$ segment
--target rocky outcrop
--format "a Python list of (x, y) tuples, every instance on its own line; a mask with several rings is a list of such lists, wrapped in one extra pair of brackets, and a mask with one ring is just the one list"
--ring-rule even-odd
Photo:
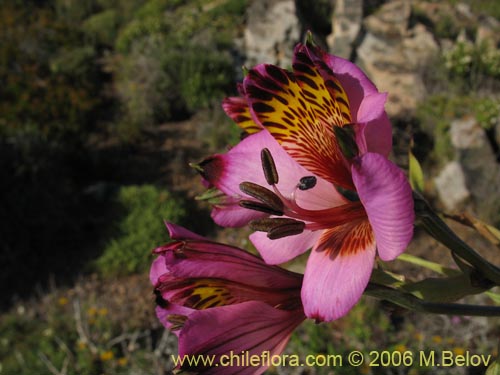
[(484, 130), (474, 117), (468, 117), (453, 121), (450, 127), (450, 135), (451, 143), (455, 151), (455, 159), (444, 168), (435, 180), (435, 185), (441, 200), (448, 210), (457, 210), (462, 208), (462, 204), (470, 197), (476, 212), (485, 220), (492, 223), (498, 223), (500, 219), (500, 174), (500, 166), (486, 134)]
[(353, 53), (354, 43), (361, 31), (363, 14), (363, 0), (336, 0), (334, 12), (332, 19), (332, 34), (327, 37), (327, 42), (330, 52), (338, 56), (349, 59)]
[(300, 34), (300, 24), (296, 12), (295, 0), (272, 0), (270, 1), (253, 1), (248, 11), (248, 19), (246, 28), (244, 32), (244, 46), (246, 58), (245, 64), (250, 67), (260, 63), (269, 63), (285, 67), (291, 67), (294, 45), (299, 42)]
[(418, 24), (410, 29), (408, 27), (411, 10), (409, 1), (403, 0), (394, 0), (385, 4), (374, 14), (366, 18), (364, 24), (367, 33), (357, 51), (357, 62), (374, 82), (380, 90), (389, 92), (388, 102), (386, 108), (389, 115), (393, 117), (408, 118), (413, 116), (418, 102), (422, 100), (427, 93), (421, 75), (421, 69), (438, 53), (438, 46), (432, 34), (422, 25)]

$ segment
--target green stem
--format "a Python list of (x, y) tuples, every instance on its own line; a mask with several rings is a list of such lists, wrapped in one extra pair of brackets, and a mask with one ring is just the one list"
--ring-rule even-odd
[(430, 207), (423, 197), (418, 193), (414, 192), (415, 207), (415, 211), (423, 226), (429, 234), (444, 245), (461, 258), (468, 262), (484, 275), (488, 279), (497, 285), (500, 285), (500, 269), (483, 258), (473, 249), (458, 237), (434, 211)]
[(380, 299), (386, 300), (404, 308), (417, 312), (448, 315), (469, 316), (498, 317), (500, 316), (500, 306), (489, 306), (473, 305), (449, 303), (437, 303), (424, 301), (410, 294), (404, 293), (397, 290), (380, 285), (369, 283), (365, 291), (365, 294)]

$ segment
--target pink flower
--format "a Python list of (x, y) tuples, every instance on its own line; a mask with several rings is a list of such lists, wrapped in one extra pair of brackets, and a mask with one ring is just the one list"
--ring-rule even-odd
[(260, 259), (240, 249), (210, 241), (174, 224), (167, 224), (171, 238), (177, 240), (154, 250), (158, 255), (151, 268), (150, 277), (157, 296), (157, 316), (164, 325), (175, 332), (179, 340), (179, 356), (195, 358), (199, 356), (215, 359), (212, 365), (190, 366), (186, 360), (180, 368), (184, 370), (201, 371), (205, 374), (261, 374), (270, 364), (263, 359), (256, 368), (240, 361), (240, 366), (221, 366), (229, 363), (231, 352), (235, 355), (261, 356), (267, 351), (271, 357), (282, 352), (292, 332), (305, 318), (300, 299), (302, 276), (275, 266), (269, 266)]
[(213, 214), (214, 221), (225, 226), (240, 226), (249, 223), (257, 232), (251, 235), (251, 240), (268, 264), (280, 264), (312, 248), (305, 271), (302, 298), (306, 317), (328, 321), (345, 315), (360, 298), (369, 280), (377, 251), (382, 260), (392, 260), (402, 253), (412, 238), (414, 217), (412, 191), (402, 171), (387, 158), (391, 150), (392, 139), (391, 126), (384, 108), (387, 94), (380, 93), (362, 71), (349, 61), (327, 54), (315, 46), (298, 45), (295, 50), (293, 73), (274, 66), (262, 64), (250, 70), (239, 90), (242, 97), (225, 99), (223, 106), (228, 115), (251, 134), (226, 154), (210, 157), (200, 164), (204, 178), (227, 197), (231, 210), (217, 204)]

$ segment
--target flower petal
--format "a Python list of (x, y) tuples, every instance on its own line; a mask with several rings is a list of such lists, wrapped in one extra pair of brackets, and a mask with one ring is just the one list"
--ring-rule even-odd
[(392, 145), (392, 127), (384, 108), (387, 96), (387, 93), (377, 93), (369, 95), (364, 98), (358, 111), (358, 122), (360, 125), (360, 131), (357, 132), (357, 142), (360, 149), (361, 153), (372, 152), (378, 153), (387, 157), (391, 151)]
[(378, 153), (367, 153), (356, 159), (352, 165), (353, 178), (359, 197), (365, 209), (374, 232), (379, 255), (384, 260), (391, 260), (395, 258), (405, 250), (413, 235), (414, 211), (411, 187), (402, 171), (393, 163)]
[(180, 332), (178, 327), (176, 327), (174, 321), (173, 317), (188, 317), (194, 310), (186, 307), (180, 306), (166, 302), (166, 306), (162, 307), (160, 306), (156, 306), (155, 311), (157, 317), (161, 324), (165, 327), (169, 329), (178, 337)]
[(192, 232), (187, 229), (183, 227), (170, 222), (165, 222), (165, 224), (169, 232), (169, 235), (172, 240), (180, 239), (187, 240), (207, 240), (204, 237)]
[(369, 233), (371, 229), (365, 220), (362, 224), (350, 228), (338, 227), (325, 231), (324, 237), (331, 240), (316, 248), (310, 254), (305, 271), (302, 292), (302, 300), (306, 317), (320, 321), (330, 321), (342, 317), (354, 306), (361, 296), (369, 280), (372, 271), (375, 255), (375, 244), (373, 238)]
[(249, 134), (253, 134), (262, 130), (262, 127), (253, 121), (250, 112), (246, 99), (242, 97), (230, 97), (223, 100), (222, 106), (227, 115), (234, 121), (244, 130)]
[(275, 265), (284, 263), (300, 255), (309, 249), (314, 245), (321, 235), (320, 231), (313, 232), (313, 231), (306, 230), (302, 233), (297, 235), (272, 240), (267, 237), (267, 233), (261, 232), (252, 233), (249, 238), (267, 264)]
[(360, 68), (350, 61), (337, 56), (331, 55), (317, 47), (313, 47), (307, 46), (308, 53), (313, 61), (320, 60), (322, 61), (334, 72), (335, 76), (347, 93), (349, 100), (349, 104), (354, 123), (359, 122), (357, 117), (358, 111), (365, 96), (379, 92), (375, 86)]
[(277, 288), (288, 288), (301, 287), (301, 275), (286, 270), (281, 268), (267, 265), (264, 261), (254, 255), (235, 247), (208, 241), (186, 241), (180, 251), (168, 251), (164, 254), (166, 264), (169, 271), (174, 277), (199, 278), (218, 278), (252, 285), (256, 287)]
[(272, 65), (261, 64), (256, 67), (249, 72), (244, 81), (245, 93), (247, 97), (254, 120), (265, 127), (289, 154), (300, 164), (312, 173), (333, 183), (348, 188), (352, 188), (352, 180), (336, 141), (332, 126), (338, 126), (349, 123), (351, 119), (348, 110), (348, 105), (344, 99), (346, 106), (332, 97), (326, 86), (330, 82), (343, 90), (331, 80), (327, 82), (323, 82), (317, 69), (305, 54), (297, 55), (294, 64), (295, 70), (293, 75), (289, 72)]
[(246, 225), (252, 220), (262, 218), (267, 216), (267, 214), (260, 212), (241, 207), (236, 201), (234, 204), (218, 206), (214, 206), (211, 212), (211, 216), (215, 223), (219, 225), (224, 227), (237, 228), (242, 227)]
[(258, 366), (229, 366), (230, 352), (237, 356), (246, 351), (249, 356), (256, 355), (261, 356), (265, 351), (269, 351), (270, 356), (281, 354), (285, 347), (293, 330), (305, 319), (301, 311), (286, 311), (273, 308), (264, 303), (252, 301), (234, 305), (192, 312), (179, 335), (179, 356), (192, 355), (214, 356), (214, 365), (193, 367), (183, 366), (183, 370), (201, 371), (205, 374), (262, 374), (269, 365), (265, 360)]
[[(207, 159), (200, 165), (203, 170), (203, 176), (214, 186), (228, 196), (228, 200), (236, 202), (244, 197), (248, 199), (246, 195), (240, 191), (239, 185), (245, 181), (254, 183), (263, 186), (268, 186), (263, 172), (260, 153), (263, 148), (268, 148), (276, 164), (279, 177), (277, 187), (284, 196), (289, 196), (293, 193), (298, 204), (307, 209), (315, 209), (335, 206), (344, 203), (345, 199), (336, 191), (332, 184), (318, 177), (315, 187), (306, 191), (300, 191), (296, 187), (302, 177), (312, 175), (309, 171), (296, 162), (274, 139), (268, 132), (263, 131), (247, 137), (227, 153), (216, 155)], [(247, 224), (250, 220), (262, 217), (261, 213), (246, 209), (241, 210), (231, 205), (225, 206), (217, 206), (212, 215), (219, 225), (235, 227)]]
[(163, 257), (159, 256), (153, 262), (150, 271), (150, 280), (151, 284), (155, 286), (157, 284), (159, 277), (168, 272), (166, 265), (165, 259)]

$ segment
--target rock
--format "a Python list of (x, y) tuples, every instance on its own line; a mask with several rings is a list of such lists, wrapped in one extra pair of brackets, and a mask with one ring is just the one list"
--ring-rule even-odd
[(430, 61), (438, 53), (438, 46), (430, 32), (421, 24), (415, 25), (412, 29), (408, 29), (408, 24), (410, 12), (408, 2), (403, 0), (393, 0), (383, 5), (376, 14), (370, 16), (365, 20), (366, 34), (360, 46), (357, 50), (357, 62), (377, 86), (380, 91), (385, 91), (389, 93), (388, 101), (385, 107), (390, 117), (408, 118), (414, 115), (418, 102), (424, 99), (426, 92), (420, 72), (422, 67)]
[(471, 117), (466, 118), (453, 121), (450, 128), (450, 136), (451, 142), (456, 151), (456, 160), (460, 165), (464, 173), (466, 186), (470, 192), (478, 216), (491, 223), (496, 224), (500, 223), (500, 165), (497, 161), (494, 151), (483, 128), (477, 122), (475, 118)]
[(392, 36), (398, 38), (405, 35), (407, 31), (409, 19), (411, 11), (411, 5), (409, 1), (403, 0), (392, 0), (380, 7), (378, 11), (365, 19), (364, 24), (367, 30), (373, 34), (381, 36), (385, 38)]
[(294, 45), (299, 42), (300, 34), (300, 23), (296, 13), (296, 8), (294, 0), (273, 0), (269, 1), (261, 0), (257, 0), (252, 2), (248, 11), (248, 19), (246, 28), (244, 32), (244, 43), (246, 55), (246, 65), (251, 67), (259, 63), (269, 63), (285, 67), (291, 67)]
[(331, 53), (344, 58), (349, 59), (353, 50), (353, 44), (361, 31), (363, 12), (363, 0), (337, 0), (335, 3), (335, 8), (332, 19), (332, 28), (333, 32), (327, 38), (327, 44)]
[(482, 43), (488, 43), (493, 49), (500, 41), (500, 34), (499, 36), (500, 28), (500, 21), (493, 17), (489, 16), (481, 18), (477, 25), (476, 38), (476, 44), (479, 45)]
[(470, 194), (465, 182), (465, 176), (461, 164), (456, 161), (454, 161), (447, 163), (438, 176), (433, 180), (440, 200), (448, 211), (455, 211), (461, 209), (469, 198)]

